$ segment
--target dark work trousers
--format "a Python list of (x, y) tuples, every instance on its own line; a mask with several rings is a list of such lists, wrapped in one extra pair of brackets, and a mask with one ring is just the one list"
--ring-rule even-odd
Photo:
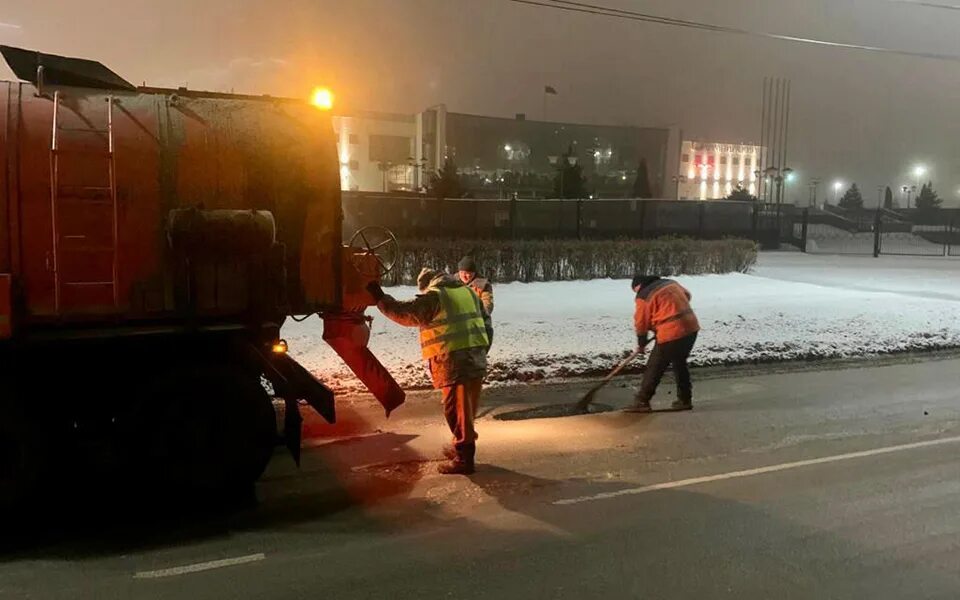
[(453, 437), (453, 446), (462, 457), (469, 453), (471, 460), (478, 436), (474, 427), (474, 423), (479, 406), (482, 387), (482, 379), (474, 379), (442, 388), (442, 400), (445, 417)]
[(697, 339), (697, 332), (679, 339), (662, 344), (657, 343), (648, 359), (640, 391), (636, 394), (638, 402), (649, 402), (654, 395), (659, 384), (668, 367), (672, 366), (677, 381), (678, 399), (688, 402), (692, 400), (692, 384), (687, 361)]

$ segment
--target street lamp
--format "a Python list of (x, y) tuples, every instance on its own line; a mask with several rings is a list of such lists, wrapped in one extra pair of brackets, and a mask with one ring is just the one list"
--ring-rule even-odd
[(382, 190), (384, 193), (388, 191), (388, 184), (387, 182), (388, 178), (387, 174), (394, 166), (392, 162), (388, 161), (379, 161), (377, 165), (382, 174)]
[(810, 191), (809, 206), (815, 208), (817, 207), (817, 196), (819, 184), (821, 183), (821, 180), (817, 178), (812, 178), (809, 183)]
[(421, 191), (425, 186), (424, 180), (426, 179), (427, 159), (423, 158), (419, 161), (411, 156), (407, 158), (407, 165), (412, 168), (414, 176), (413, 186), (415, 191)]
[(913, 172), (919, 184), (920, 177), (921, 179), (925, 175), (927, 171), (926, 167), (922, 165), (919, 165), (915, 167)]
[(779, 205), (783, 202), (784, 194), (784, 184), (787, 182), (792, 182), (794, 178), (794, 170), (786, 166), (782, 169), (772, 166), (765, 169), (766, 179), (776, 184), (774, 202)]
[(776, 191), (772, 184), (775, 183), (775, 177), (779, 170), (777, 167), (770, 166), (764, 172), (764, 180), (765, 184), (764, 201), (766, 202), (769, 196), (769, 200), (774, 200), (773, 195)]
[(834, 204), (836, 205), (838, 201), (838, 195), (844, 184), (840, 181), (835, 181), (833, 185), (834, 195)]
[(675, 175), (671, 177), (671, 181), (675, 184), (676, 194), (675, 199), (680, 200), (679, 188), (680, 184), (687, 182), (687, 177), (682, 175)]
[(786, 166), (781, 173), (779, 187), (780, 186), (778, 203), (783, 203), (786, 193), (786, 184), (794, 181), (795, 177), (794, 170)]

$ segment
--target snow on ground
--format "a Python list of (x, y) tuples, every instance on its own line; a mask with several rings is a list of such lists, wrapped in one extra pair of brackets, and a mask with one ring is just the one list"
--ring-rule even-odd
[[(764, 253), (752, 274), (707, 275), (676, 278), (693, 294), (693, 304), (703, 328), (691, 361), (696, 365), (820, 358), (836, 358), (904, 351), (960, 347), (960, 259), (927, 258), (814, 256), (794, 253)], [(496, 285), (495, 340), (490, 356), (492, 384), (596, 374), (609, 370), (637, 341), (632, 329), (633, 296), (628, 280), (597, 280), (591, 281)], [(416, 329), (399, 328), (372, 308), (374, 319), (370, 347), (404, 387), (429, 386), (428, 375), (420, 361)], [(322, 325), (315, 317), (301, 324), (291, 323), (283, 328), (293, 355), (320, 378), (339, 391), (355, 391), (362, 387), (321, 339)], [(410, 298), (416, 291), (411, 286), (386, 290), (397, 298)]]
[(960, 257), (931, 257), (883, 256), (876, 258), (869, 256), (815, 256), (798, 253), (774, 253), (761, 253), (757, 266), (751, 272), (756, 276), (860, 291), (891, 292), (903, 295), (960, 301)]
[[(811, 253), (836, 254), (856, 254), (872, 256), (874, 248), (874, 234), (870, 232), (849, 233), (840, 229), (824, 225), (814, 225), (808, 230), (807, 251)], [(913, 233), (899, 232), (883, 233), (883, 248), (889, 253), (918, 255), (923, 256), (941, 256), (943, 252), (943, 245), (931, 242)], [(799, 236), (798, 230), (795, 235)]]

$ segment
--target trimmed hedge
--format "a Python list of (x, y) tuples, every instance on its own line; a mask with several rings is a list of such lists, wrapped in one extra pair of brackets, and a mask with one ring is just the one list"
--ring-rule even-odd
[(495, 282), (519, 282), (582, 280), (607, 278), (628, 279), (637, 273), (668, 276), (746, 272), (756, 263), (758, 248), (754, 242), (740, 239), (728, 239), (712, 241), (683, 238), (660, 238), (651, 240), (590, 240), (482, 241), (427, 239), (402, 241), (398, 264), (384, 279), (384, 285), (413, 285), (420, 270), (424, 265), (454, 273), (460, 259), (469, 253), (476, 261), (479, 273)]

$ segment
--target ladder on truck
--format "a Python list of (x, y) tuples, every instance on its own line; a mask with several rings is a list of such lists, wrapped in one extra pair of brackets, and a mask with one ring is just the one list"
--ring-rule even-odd
[[(52, 262), (55, 312), (58, 316), (64, 310), (91, 311), (108, 307), (119, 308), (118, 199), (117, 195), (113, 111), (115, 102), (113, 96), (106, 96), (105, 128), (92, 127), (85, 119), (83, 127), (64, 127), (61, 112), (62, 94), (57, 90), (53, 96), (53, 120), (50, 164), (51, 170)], [(82, 142), (79, 148), (70, 148), (70, 140)]]

